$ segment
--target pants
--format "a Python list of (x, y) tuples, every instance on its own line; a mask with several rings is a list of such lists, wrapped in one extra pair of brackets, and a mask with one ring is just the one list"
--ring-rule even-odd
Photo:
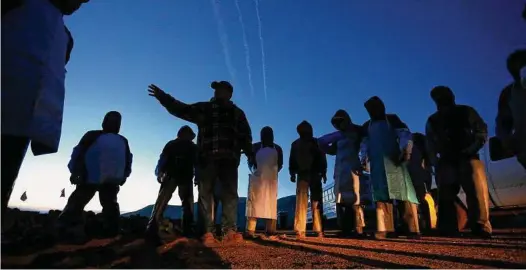
[(351, 232), (353, 230), (357, 231), (361, 231), (365, 226), (363, 208), (359, 205), (355, 205), (351, 206), (342, 204), (336, 204), (337, 215), (337, 219), (338, 225), (342, 232), (347, 233)]
[[(266, 232), (269, 233), (276, 233), (276, 228), (277, 220), (271, 219), (267, 219), (266, 222)], [(257, 218), (252, 217), (248, 217), (247, 220), (247, 231), (250, 232), (255, 232), (257, 223)]]
[[(215, 189), (215, 192), (213, 202), (212, 212), (210, 213), (212, 222), (215, 225), (217, 222), (216, 218), (220, 201), (219, 196), (219, 191), (218, 184)], [(197, 217), (198, 231), (199, 234), (204, 234), (206, 230), (203, 218), (203, 213), (200, 206), (202, 204), (201, 201), (200, 197), (198, 195), (198, 201), (197, 205), (198, 213)], [(198, 190), (200, 190), (199, 186), (198, 185)]]
[[(376, 201), (377, 232), (395, 232), (395, 227), (393, 205), (392, 201)], [(399, 209), (402, 214), (402, 219), (405, 229), (409, 233), (420, 233), (419, 229), (417, 209), (417, 205), (406, 201), (399, 201)]]
[(176, 189), (178, 189), (178, 194), (182, 204), (182, 221), (183, 233), (190, 233), (194, 224), (193, 202), (194, 204), (193, 194), (192, 179), (188, 179), (180, 180), (180, 182), (175, 178), (169, 178), (164, 179), (166, 180), (161, 185), (156, 202), (153, 208), (148, 225), (148, 229), (157, 232), (158, 226), (162, 221), (165, 210)]
[[(300, 233), (306, 232), (307, 218), (309, 187), (311, 191), (311, 205), (313, 220), (313, 231), (318, 233), (322, 231), (321, 216), (319, 208), (319, 203), (321, 200), (322, 194), (318, 194), (321, 189), (321, 181), (315, 181), (319, 179), (313, 179), (313, 181), (299, 180), (297, 181), (296, 198), (296, 208), (295, 213), (294, 228), (295, 232)], [(318, 182), (320, 187), (318, 189)]]
[(2, 184), (1, 188), (2, 196), (2, 219), (7, 209), (10, 197), (21, 166), (28, 148), (30, 142), (30, 138), (1, 134), (1, 180)]
[(100, 185), (92, 184), (77, 184), (75, 191), (70, 196), (64, 209), (58, 218), (59, 222), (64, 225), (76, 225), (83, 222), (82, 217), (84, 208), (91, 200), (94, 196), (96, 192), (99, 192), (99, 200), (102, 207), (102, 214), (105, 223), (104, 227), (107, 233), (118, 233), (119, 229), (120, 209), (117, 199), (117, 195), (120, 189), (119, 185), (105, 184)]
[(477, 233), (482, 231), (492, 233), (492, 228), (489, 219), (489, 193), (487, 183), (486, 175), (483, 163), (477, 159), (463, 160), (455, 162), (447, 162), (440, 159), (437, 169), (438, 201), (438, 229), (444, 233), (458, 233), (459, 229), (459, 221), (456, 212), (455, 200), (456, 200), (461, 187), (464, 191), (466, 196), (468, 215), (468, 223), (473, 233)]
[(239, 163), (235, 160), (224, 159), (222, 160), (212, 160), (206, 163), (201, 170), (199, 186), (199, 205), (205, 233), (213, 232), (214, 228), (214, 210), (215, 206), (214, 201), (215, 185), (221, 185), (220, 200), (222, 204), (222, 212), (221, 223), (222, 231), (226, 232), (230, 230), (237, 231), (237, 211), (239, 198), (238, 195), (238, 167)]

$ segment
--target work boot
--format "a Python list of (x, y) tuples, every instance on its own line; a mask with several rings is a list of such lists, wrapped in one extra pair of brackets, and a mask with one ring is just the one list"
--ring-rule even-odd
[(218, 244), (218, 242), (213, 233), (209, 232), (207, 233), (206, 233), (201, 237), (201, 241), (203, 245), (207, 246), (214, 245)]
[(476, 231), (472, 233), (474, 238), (487, 239), (492, 239), (493, 237), (492, 238), (492, 233), (484, 231)]
[(384, 232), (375, 232), (374, 235), (374, 239), (378, 240), (382, 240), (388, 238), (396, 238), (399, 236), (396, 233), (392, 232), (388, 232), (382, 231)]
[(242, 234), (237, 232), (233, 230), (228, 230), (226, 234), (224, 235), (223, 239), (223, 243), (226, 244), (237, 244), (243, 242), (243, 238)]
[(414, 233), (408, 233), (407, 235), (407, 239), (420, 240), (421, 238), (421, 234), (419, 233), (412, 232)]
[(304, 232), (296, 232), (296, 239), (299, 239), (300, 240), (305, 238), (306, 237), (306, 233)]
[(255, 231), (246, 231), (244, 237), (248, 239), (256, 239), (257, 237), (255, 233)]
[(318, 238), (324, 238), (324, 233), (322, 232), (315, 232), (315, 237)]

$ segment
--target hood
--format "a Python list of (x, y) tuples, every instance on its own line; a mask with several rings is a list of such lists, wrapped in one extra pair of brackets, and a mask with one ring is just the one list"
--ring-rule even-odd
[(268, 126), (267, 126), (263, 128), (262, 128), (260, 133), (260, 137), (262, 145), (265, 146), (272, 146), (274, 143), (274, 136), (272, 128)]
[(192, 141), (196, 136), (196, 135), (193, 131), (189, 126), (185, 125), (180, 128), (177, 134), (177, 138), (180, 139), (185, 139), (183, 138), (185, 134), (188, 134), (189, 140)]
[(304, 120), (297, 126), (297, 133), (299, 134), (300, 138), (313, 138), (313, 129), (312, 125), (308, 122)]
[(345, 110), (341, 109), (340, 108), (331, 119), (331, 123), (335, 129), (340, 130), (344, 130), (353, 123), (349, 115)]
[(122, 117), (120, 113), (116, 111), (109, 111), (105, 116), (103, 120), (102, 126), (102, 130), (107, 133), (113, 133), (118, 134), (120, 131)]
[(364, 103), (364, 107), (365, 107), (369, 115), (371, 120), (382, 120), (386, 118), (386, 111), (385, 106), (383, 102), (379, 97), (375, 96), (373, 96)]
[(445, 86), (437, 86), (432, 89), (430, 94), (437, 107), (438, 110), (441, 110), (453, 107), (455, 106), (455, 97), (452, 91), (449, 87)]

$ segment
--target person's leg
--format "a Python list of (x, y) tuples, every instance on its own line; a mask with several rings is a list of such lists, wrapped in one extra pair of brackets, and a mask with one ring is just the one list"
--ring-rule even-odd
[(222, 211), (221, 224), (223, 235), (225, 235), (227, 241), (232, 240), (240, 240), (241, 235), (237, 235), (237, 211), (239, 202), (238, 191), (238, 163), (230, 160), (223, 160), (217, 168), (218, 172), (218, 176), (221, 186), (221, 195)]
[(117, 196), (120, 189), (120, 185), (102, 184), (99, 188), (99, 200), (102, 207), (102, 215), (104, 219), (104, 236), (109, 237), (113, 237), (119, 234), (120, 228), (120, 209)]
[(444, 235), (449, 235), (453, 236), (459, 234), (457, 211), (455, 204), (455, 201), (460, 190), (460, 186), (458, 183), (458, 169), (455, 165), (444, 162), (440, 162), (437, 168), (436, 178), (438, 190), (438, 215), (437, 226), (440, 233)]
[(153, 207), (150, 219), (147, 226), (147, 232), (156, 234), (157, 235), (160, 222), (162, 221), (166, 207), (168, 203), (172, 197), (172, 195), (175, 190), (177, 186), (176, 182), (174, 178), (165, 177), (164, 181), (161, 185), (156, 201)]
[(299, 179), (297, 180), (296, 197), (296, 204), (294, 222), (294, 230), (299, 237), (305, 236), (306, 228), (306, 220), (308, 204), (308, 196), (309, 182), (304, 180)]
[(395, 231), (394, 224), (393, 207), (393, 203), (390, 201), (376, 201), (376, 209), (377, 229), (375, 235), (376, 238), (386, 238), (387, 234)]
[(402, 219), (405, 227), (407, 228), (408, 236), (415, 238), (417, 238), (420, 234), (419, 225), (418, 220), (417, 205), (408, 201), (400, 201), (402, 212)]
[(489, 220), (489, 193), (487, 183), (486, 175), (483, 163), (479, 160), (474, 159), (461, 164), (460, 168), (462, 176), (460, 180), (463, 189), (466, 195), (466, 199), (468, 210), (468, 222), (473, 234), (484, 236), (490, 236), (492, 232), (492, 227)]
[(200, 170), (199, 193), (199, 201), (200, 217), (202, 221), (203, 231), (203, 243), (212, 242), (214, 238), (213, 232), (215, 228), (214, 218), (215, 214), (214, 209), (214, 185), (220, 183), (215, 183), (217, 176), (216, 164), (212, 161), (208, 161)]
[(320, 210), (323, 192), (322, 187), (321, 178), (315, 177), (313, 176), (309, 184), (310, 193), (311, 201), (311, 207), (313, 222), (313, 231), (319, 236), (323, 236), (322, 231), (322, 220)]
[(188, 236), (188, 235), (192, 234), (194, 223), (194, 214), (193, 203), (194, 205), (193, 189), (191, 179), (185, 181), (179, 185), (179, 196), (182, 204), (183, 218), (183, 233)]
[(58, 218), (59, 226), (62, 227), (68, 227), (82, 223), (82, 217), (83, 211), (85, 207), (91, 200), (97, 191), (98, 185), (78, 184), (75, 189), (68, 199), (68, 201), (65, 207), (61, 213)]
[(246, 221), (247, 223), (247, 236), (252, 237), (256, 234), (255, 233), (257, 223), (257, 219), (254, 217), (247, 217)]
[(277, 232), (277, 220), (275, 219), (270, 219), (266, 220), (266, 233), (270, 235), (275, 235)]
[(359, 205), (361, 204), (360, 191), (360, 181), (359, 176), (353, 173), (352, 172), (353, 190), (355, 194), (356, 200), (351, 210), (351, 212), (353, 219), (353, 223), (355, 230), (355, 232), (359, 235), (363, 234), (363, 228), (365, 227), (365, 223), (364, 219), (363, 208)]
[(28, 148), (30, 142), (30, 138), (1, 134), (1, 180), (2, 184), (1, 188), (2, 196), (2, 220), (4, 220), (4, 213), (6, 213), (10, 197), (21, 166)]

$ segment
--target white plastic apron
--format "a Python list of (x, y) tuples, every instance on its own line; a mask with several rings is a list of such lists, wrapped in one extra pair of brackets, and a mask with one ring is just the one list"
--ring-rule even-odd
[(268, 219), (277, 219), (277, 198), (278, 176), (278, 153), (276, 149), (272, 147), (263, 147), (256, 154), (257, 169), (253, 174), (249, 174), (248, 196), (246, 207), (246, 216), (248, 217)]

